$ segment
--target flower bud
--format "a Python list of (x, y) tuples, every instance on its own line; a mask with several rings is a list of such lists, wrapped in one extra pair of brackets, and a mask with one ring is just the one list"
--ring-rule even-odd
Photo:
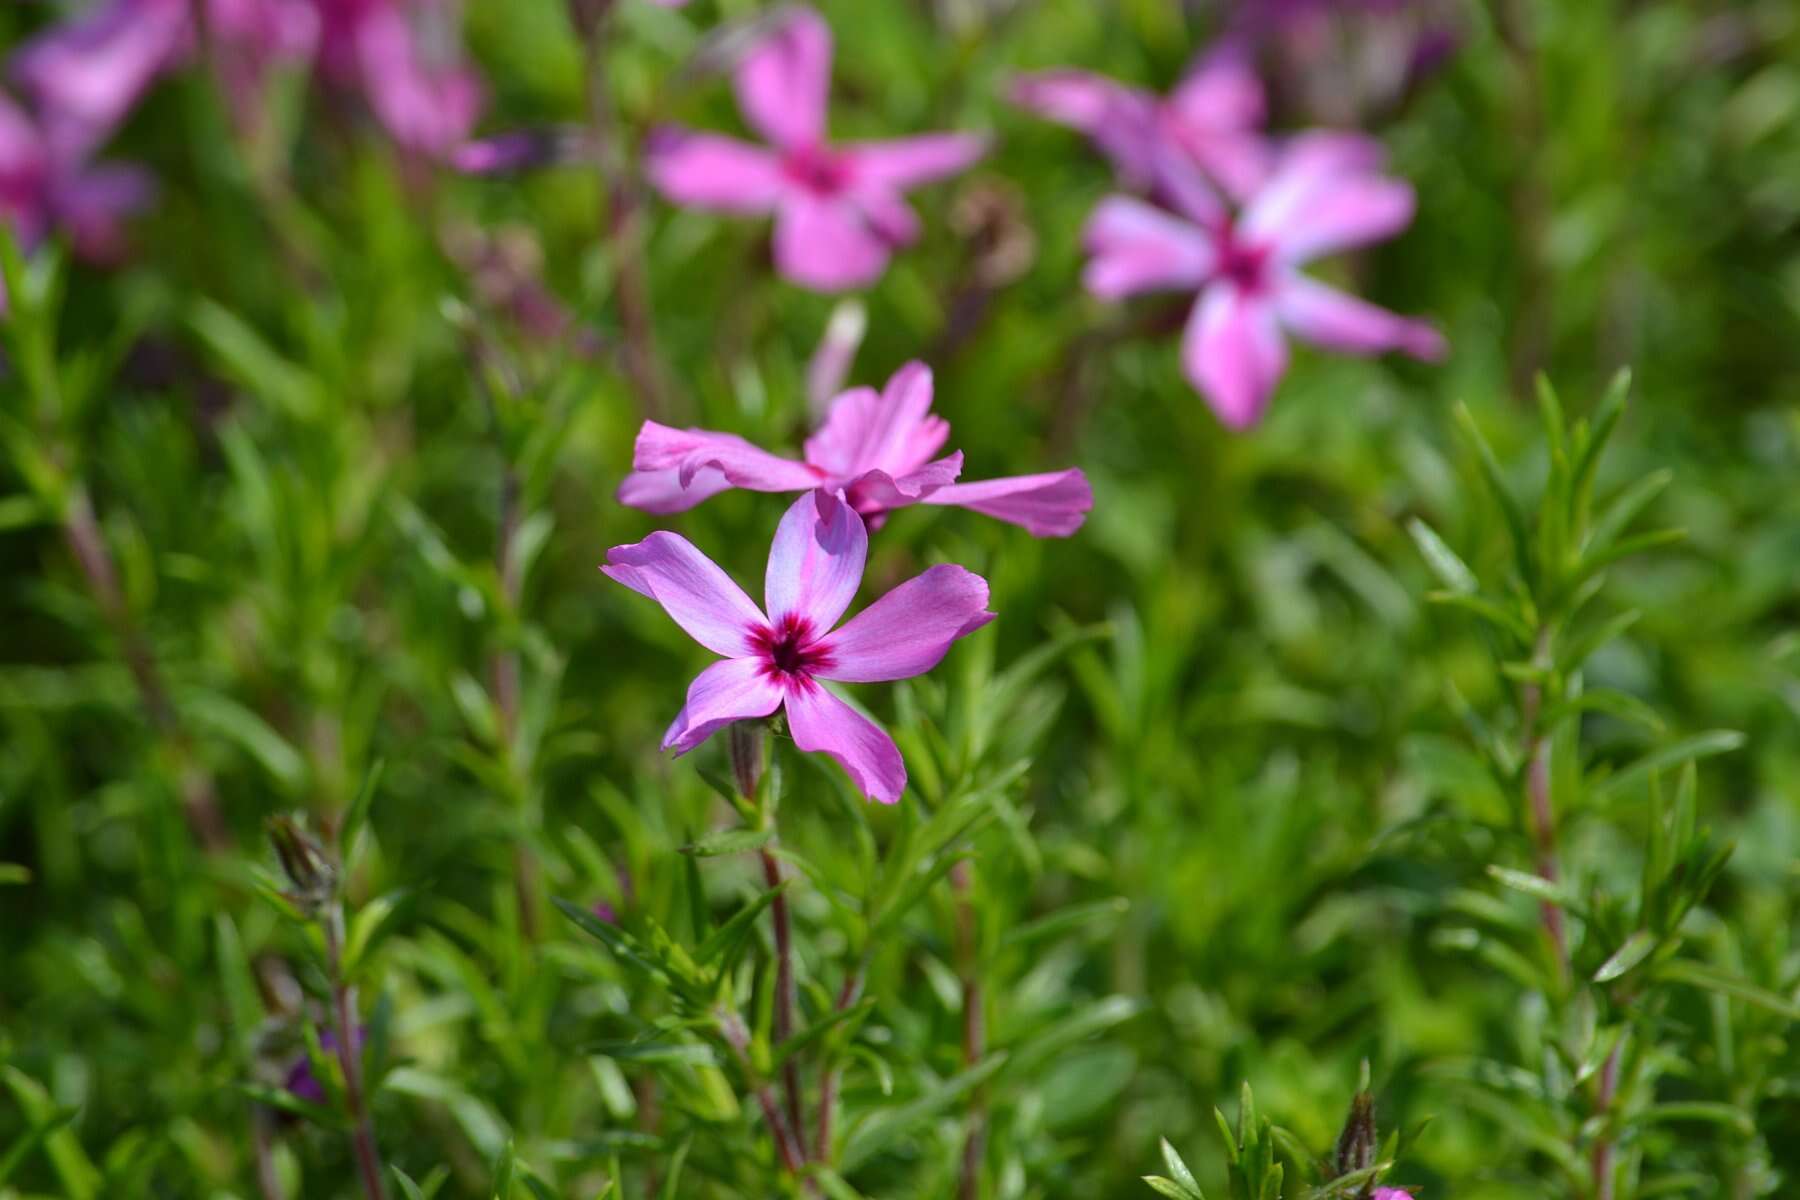
[(282, 869), (290, 885), (287, 897), (308, 916), (315, 916), (335, 897), (338, 879), (336, 866), (319, 842), (294, 819), (286, 816), (275, 816), (268, 821), (269, 836)]
[(1341, 1176), (1365, 1169), (1375, 1163), (1379, 1148), (1372, 1095), (1364, 1089), (1354, 1096), (1348, 1117), (1337, 1143), (1335, 1163), (1337, 1174)]

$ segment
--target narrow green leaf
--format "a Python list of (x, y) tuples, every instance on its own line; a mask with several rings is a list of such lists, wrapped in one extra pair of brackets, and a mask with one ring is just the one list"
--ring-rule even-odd
[(1737, 731), (1715, 730), (1693, 735), (1648, 753), (1597, 784), (1592, 791), (1596, 798), (1612, 797), (1641, 782), (1651, 774), (1703, 758), (1732, 752), (1745, 745), (1745, 736)]
[(699, 946), (694, 956), (699, 965), (706, 966), (718, 961), (729, 963), (737, 947), (743, 943), (757, 919), (790, 884), (792, 880), (784, 880), (779, 885), (763, 892), (737, 912), (715, 931)]
[(1201, 1190), (1195, 1178), (1185, 1162), (1169, 1141), (1165, 1138), (1159, 1140), (1161, 1152), (1166, 1169), (1174, 1180), (1197, 1196), (1201, 1195)]
[(1647, 930), (1638, 930), (1631, 934), (1594, 974), (1594, 982), (1606, 983), (1625, 975), (1652, 953), (1659, 943), (1659, 939)]
[[(90, 1160), (69, 1125), (65, 1122), (45, 1134), (44, 1148), (65, 1194), (71, 1200), (94, 1200), (102, 1183), (102, 1177)], [(0, 1066), (0, 1081), (4, 1083), (32, 1126), (48, 1126), (56, 1123), (60, 1112), (45, 1088), (34, 1079), (11, 1065)]]
[(1436, 532), (1421, 519), (1414, 517), (1407, 524), (1408, 531), (1427, 564), (1443, 585), (1453, 594), (1466, 595), (1477, 592), (1479, 585), (1476, 575)]
[(1153, 1191), (1172, 1200), (1205, 1200), (1201, 1194), (1187, 1188), (1178, 1182), (1158, 1176), (1143, 1176), (1143, 1180)]
[(1675, 959), (1660, 966), (1654, 974), (1659, 980), (1692, 986), (1719, 993), (1764, 1009), (1791, 1021), (1800, 1020), (1800, 1003), (1736, 976), (1727, 974), (1691, 960)]

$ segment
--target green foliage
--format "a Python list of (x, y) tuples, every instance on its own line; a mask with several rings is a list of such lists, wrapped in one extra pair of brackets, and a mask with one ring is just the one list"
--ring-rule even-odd
[[(869, 293), (854, 385), (924, 357), (971, 480), (1081, 465), (1098, 503), (1076, 538), (1048, 541), (952, 508), (899, 511), (874, 537), (862, 602), (937, 560), (982, 572), (999, 616), (923, 679), (853, 693), (900, 742), (912, 782), (900, 805), (875, 808), (776, 733), (761, 795), (739, 795), (721, 738), (676, 761), (656, 749), (702, 654), (648, 604), (594, 571), (608, 547), (676, 527), (745, 583), (758, 579), (779, 501), (737, 492), (664, 520), (611, 500), (646, 414), (792, 450), (808, 433), (805, 368), (835, 306), (773, 276), (764, 224), (644, 205), (625, 224), (587, 160), (510, 179), (462, 179), (396, 152), (349, 99), (288, 78), (266, 144), (247, 144), (200, 60), (157, 86), (106, 154), (151, 164), (162, 184), (128, 259), (105, 270), (0, 238), (0, 965), (0, 1196), (356, 1196), (362, 1183), (335, 1000), (365, 1032), (352, 1056), (389, 1196), (931, 1198), (1135, 1197), (1252, 1197), (1353, 1196), (1377, 1180), (1424, 1200), (1782, 1196), (1800, 1173), (1793, 851), (1800, 793), (1800, 370), (1800, 34), (1785, 3), (1448, 6), (1460, 47), (1440, 73), (1378, 103), (1321, 104), (1326, 82), (1377, 70), (1392, 46), (1345, 16), (1328, 62), (1276, 77), (1276, 126), (1365, 124), (1418, 191), (1416, 224), (1400, 239), (1332, 265), (1373, 301), (1439, 321), (1453, 349), (1444, 367), (1294, 350), (1290, 373), (1257, 430), (1225, 432), (1183, 380), (1166, 305), (1105, 306), (1080, 292), (1082, 220), (1114, 183), (1076, 137), (1004, 103), (1013, 72), (1074, 64), (1164, 88), (1220, 28), (1217, 5), (827, 3), (836, 38), (833, 132), (859, 138), (955, 127), (992, 132), (994, 152), (967, 176), (916, 193), (923, 234)], [(599, 72), (630, 150), (663, 119), (739, 130), (713, 31), (762, 5), (617, 1)], [(489, 129), (588, 122), (582, 49), (558, 0), (463, 5), (472, 52), (494, 83)], [(655, 413), (617, 352), (635, 247), (668, 393)], [(1367, 1163), (1330, 1156), (1362, 1061), (1383, 1130)], [(785, 1165), (759, 1093), (783, 1109), (795, 1076), (808, 1162)], [(543, 339), (519, 321), (519, 277), (563, 311), (564, 332)], [(65, 6), (16, 5), (0, 16), (6, 49)], [(782, 1034), (777, 904), (791, 927), (792, 1023)]]

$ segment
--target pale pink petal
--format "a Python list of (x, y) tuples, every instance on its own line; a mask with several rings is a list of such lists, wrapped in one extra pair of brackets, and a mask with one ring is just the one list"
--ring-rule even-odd
[(921, 226), (917, 216), (899, 193), (884, 186), (862, 185), (847, 193), (847, 197), (861, 212), (862, 219), (869, 230), (890, 248), (907, 246), (917, 240)]
[(815, 671), (819, 677), (846, 682), (880, 682), (914, 677), (935, 667), (955, 640), (982, 627), (996, 615), (986, 610), (989, 592), (987, 581), (959, 566), (940, 563), (893, 589), (826, 638), (819, 647), (829, 656), (830, 662)]
[(190, 49), (193, 33), (187, 0), (104, 0), (74, 21), (54, 26), (26, 43), (13, 58), (11, 74), (36, 105), (55, 154), (67, 160), (79, 159), (108, 138), (158, 75), (175, 65)]
[(1249, 203), (1239, 226), (1247, 240), (1277, 245), (1281, 259), (1294, 263), (1330, 250), (1387, 237), (1411, 220), (1412, 194), (1409, 186), (1378, 175), (1385, 153), (1379, 142), (1357, 133), (1317, 132), (1298, 136), (1284, 147), (1270, 179)]
[(1057, 472), (954, 484), (937, 489), (921, 498), (921, 503), (962, 506), (1022, 527), (1036, 537), (1067, 537), (1079, 529), (1093, 505), (1092, 490), (1083, 472), (1076, 468)]
[(1055, 70), (1020, 76), (1010, 90), (1010, 97), (1016, 105), (1087, 134), (1120, 174), (1122, 183), (1129, 187), (1148, 186), (1155, 177), (1156, 130), (1159, 101), (1154, 95), (1089, 72), (1074, 70)]
[(1286, 351), (1272, 304), (1263, 298), (1248, 297), (1231, 284), (1219, 283), (1207, 289), (1194, 309), (1184, 333), (1182, 350), (1185, 371), (1223, 422), (1234, 430), (1249, 427), (1259, 419), (1286, 365)]
[(962, 171), (983, 156), (987, 149), (987, 140), (977, 135), (958, 133), (933, 133), (883, 141), (854, 142), (838, 147), (850, 162), (854, 179), (859, 184), (866, 182), (897, 190), (906, 190)]
[(650, 180), (664, 196), (675, 203), (729, 213), (756, 214), (771, 211), (784, 186), (779, 160), (766, 149), (729, 137), (664, 125), (653, 132), (645, 148), (645, 169)]
[(800, 490), (818, 485), (821, 475), (804, 464), (768, 453), (739, 436), (697, 429), (679, 430), (648, 420), (642, 425), (635, 444), (633, 466), (638, 471), (677, 470), (680, 485), (689, 487), (706, 467), (720, 472), (732, 485), (756, 491), (777, 492)]
[(1083, 233), (1084, 244), (1092, 255), (1082, 278), (1090, 293), (1112, 300), (1146, 291), (1194, 289), (1204, 282), (1215, 266), (1217, 257), (1213, 239), (1204, 229), (1134, 198), (1116, 195), (1105, 198), (1091, 215)]
[(872, 470), (859, 477), (847, 491), (848, 499), (858, 512), (868, 516), (916, 503), (952, 482), (960, 475), (963, 459), (961, 452), (955, 452), (943, 458), (929, 463), (914, 471), (896, 478), (885, 471)]
[(1230, 218), (1230, 213), (1207, 169), (1212, 139), (1210, 135), (1195, 145), (1190, 145), (1194, 140), (1171, 131), (1156, 138), (1151, 151), (1156, 199), (1173, 209), (1175, 213), (1205, 230), (1223, 230)]
[(817, 683), (807, 679), (787, 691), (785, 705), (789, 730), (796, 745), (803, 751), (827, 753), (845, 769), (855, 787), (866, 797), (889, 804), (896, 802), (906, 786), (906, 770), (899, 752), (889, 735)]
[(1276, 260), (1295, 265), (1321, 256), (1390, 238), (1406, 228), (1413, 218), (1415, 202), (1413, 187), (1404, 181), (1376, 175), (1346, 175), (1317, 188), (1280, 224), (1262, 229), (1273, 242)]
[(1282, 282), (1274, 300), (1282, 323), (1298, 337), (1322, 347), (1354, 354), (1378, 354), (1394, 349), (1427, 361), (1440, 361), (1448, 351), (1443, 336), (1425, 322), (1404, 317), (1310, 279), (1296, 274)]
[(1179, 120), (1190, 127), (1224, 131), (1260, 129), (1266, 118), (1266, 100), (1263, 85), (1248, 54), (1240, 46), (1229, 46), (1202, 59), (1169, 95), (1167, 105)]
[(434, 61), (425, 40), (398, 6), (380, 5), (364, 13), (356, 32), (356, 53), (364, 91), (377, 118), (397, 144), (432, 157), (446, 157), (470, 134), (484, 101), (484, 90), (478, 76), (455, 61)]
[(657, 601), (680, 627), (706, 648), (731, 659), (754, 653), (750, 633), (768, 626), (763, 615), (730, 577), (686, 539), (669, 532), (655, 532), (640, 542), (611, 548), (602, 571), (615, 580)]
[(808, 620), (818, 635), (831, 629), (849, 606), (862, 579), (867, 552), (867, 534), (860, 516), (839, 498), (821, 488), (798, 497), (781, 519), (770, 549), (765, 578), (765, 604), (772, 624), (780, 627), (785, 617), (794, 616)]
[(919, 469), (942, 447), (949, 433), (948, 423), (930, 412), (933, 399), (933, 377), (929, 366), (914, 360), (897, 369), (880, 394), (869, 388), (855, 388), (840, 395), (831, 407), (824, 424), (803, 446), (807, 462), (834, 480), (848, 482), (877, 469), (897, 478)]
[(705, 669), (690, 685), (684, 706), (669, 728), (662, 743), (663, 749), (673, 749), (677, 755), (685, 753), (703, 742), (721, 726), (739, 720), (765, 717), (774, 711), (782, 702), (782, 688), (765, 672), (763, 660), (757, 658), (735, 658), (715, 663)]
[(850, 371), (867, 329), (867, 311), (862, 301), (852, 298), (839, 301), (830, 316), (823, 336), (806, 368), (806, 390), (809, 411), (815, 420), (825, 417), (833, 398), (839, 394)]
[(850, 200), (801, 195), (788, 197), (777, 211), (774, 236), (774, 258), (778, 271), (789, 280), (817, 291), (832, 292), (862, 287), (876, 282), (886, 267), (891, 253), (889, 244), (871, 227), (865, 214)]
[(832, 50), (831, 31), (823, 19), (812, 9), (800, 8), (792, 11), (750, 49), (733, 78), (739, 104), (746, 121), (769, 141), (781, 147), (815, 147), (823, 142)]
[(630, 472), (622, 481), (615, 496), (621, 504), (648, 512), (664, 514), (686, 511), (708, 498), (734, 486), (721, 471), (712, 467), (703, 467), (692, 476), (688, 484), (682, 485), (680, 469)]

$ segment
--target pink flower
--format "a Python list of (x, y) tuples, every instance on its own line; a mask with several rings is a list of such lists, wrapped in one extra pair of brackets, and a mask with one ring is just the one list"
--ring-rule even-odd
[(1161, 182), (1163, 157), (1174, 152), (1200, 163), (1236, 195), (1248, 194), (1268, 171), (1269, 149), (1261, 133), (1266, 114), (1265, 92), (1245, 53), (1234, 45), (1203, 58), (1167, 98), (1082, 70), (1055, 70), (1020, 76), (1010, 91), (1014, 104), (1084, 133), (1113, 165), (1125, 188), (1155, 190)]
[(327, 80), (362, 92), (380, 123), (398, 144), (430, 158), (445, 158), (464, 142), (472, 130), (485, 98), (479, 75), (467, 67), (460, 54), (456, 7), (437, 0), (318, 0), (322, 23), (318, 65)]
[(67, 233), (77, 254), (92, 261), (106, 261), (117, 257), (124, 249), (122, 217), (147, 203), (154, 188), (148, 173), (127, 164), (89, 165), (83, 157), (72, 155), (63, 144), (52, 138), (25, 110), (0, 93), (0, 221), (6, 222), (23, 251), (29, 252), (57, 228)]
[(1109, 299), (1158, 290), (1197, 290), (1198, 296), (1182, 340), (1185, 373), (1228, 426), (1242, 429), (1258, 421), (1288, 362), (1283, 330), (1319, 346), (1355, 355), (1398, 350), (1420, 359), (1437, 360), (1447, 351), (1445, 341), (1431, 326), (1387, 311), (1311, 279), (1297, 269), (1314, 258), (1392, 237), (1411, 223), (1415, 197), (1409, 184), (1382, 174), (1380, 145), (1358, 135), (1316, 133), (1299, 136), (1282, 149), (1266, 181), (1234, 211), (1191, 166), (1166, 163), (1162, 181), (1179, 214), (1118, 194), (1100, 202), (1083, 235), (1092, 257), (1083, 277), (1090, 292)]
[(637, 438), (633, 472), (622, 483), (617, 496), (623, 504), (658, 513), (681, 512), (731, 486), (767, 493), (822, 488), (843, 492), (852, 508), (877, 525), (889, 510), (917, 503), (963, 506), (1021, 526), (1037, 536), (1067, 536), (1079, 528), (1092, 505), (1092, 491), (1080, 469), (972, 483), (956, 483), (963, 462), (960, 452), (933, 459), (948, 437), (949, 423), (931, 414), (932, 374), (924, 364), (912, 361), (895, 373), (881, 393), (863, 386), (839, 394), (822, 425), (804, 444), (804, 462), (769, 454), (738, 436), (695, 429), (679, 430), (646, 420)]
[(81, 158), (109, 138), (157, 77), (182, 59), (193, 42), (188, 0), (106, 0), (77, 20), (54, 26), (27, 42), (12, 58), (11, 74), (41, 115), (45, 137), (60, 157)]
[(814, 11), (798, 8), (750, 50), (734, 74), (738, 103), (747, 123), (768, 141), (768, 148), (721, 135), (668, 126), (654, 133), (645, 151), (650, 180), (674, 203), (733, 214), (774, 214), (774, 256), (778, 270), (790, 280), (815, 290), (834, 291), (870, 285), (882, 274), (894, 248), (910, 244), (919, 235), (918, 219), (901, 196), (905, 190), (961, 171), (983, 154), (984, 140), (968, 134), (938, 133), (881, 142), (856, 142), (833, 146), (826, 142), (826, 104), (832, 46), (830, 29)]
[(1375, 1189), (1372, 1200), (1414, 1200), (1409, 1193), (1403, 1189), (1382, 1187)]
[(602, 569), (609, 577), (655, 600), (694, 640), (724, 658), (696, 676), (662, 746), (684, 754), (733, 721), (763, 718), (784, 707), (790, 733), (801, 750), (825, 752), (844, 766), (856, 788), (869, 798), (893, 804), (905, 788), (906, 771), (898, 749), (887, 734), (821, 685), (821, 680), (857, 683), (891, 681), (923, 674), (942, 660), (952, 642), (991, 621), (986, 581), (956, 565), (938, 564), (898, 587), (837, 628), (862, 579), (868, 538), (861, 518), (839, 498), (819, 489), (798, 497), (781, 520), (769, 554), (765, 583), (766, 616), (721, 569), (680, 535), (658, 531), (639, 543), (611, 548)]

